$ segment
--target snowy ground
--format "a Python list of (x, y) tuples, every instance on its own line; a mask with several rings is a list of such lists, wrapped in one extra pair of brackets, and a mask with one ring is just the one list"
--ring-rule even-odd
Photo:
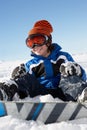
[[(76, 130), (87, 130), (87, 120), (86, 118), (82, 119), (76, 120), (65, 122), (55, 123), (46, 125), (40, 122), (28, 121), (20, 120), (11, 116), (8, 116), (0, 118), (0, 130), (22, 130), (20, 129), (25, 130), (51, 130), (55, 129), (56, 130), (65, 130), (63, 129), (71, 130), (75, 129)], [(0, 82), (6, 80), (8, 80), (10, 78), (12, 70), (18, 65), (21, 63), (25, 62), (23, 61), (0, 61)], [(87, 73), (87, 53), (83, 54), (81, 54), (73, 55), (74, 59), (86, 70)], [(24, 100), (35, 101), (57, 101), (60, 99), (54, 99), (51, 95), (47, 95), (45, 96), (38, 96), (32, 99), (31, 98), (27, 98)]]

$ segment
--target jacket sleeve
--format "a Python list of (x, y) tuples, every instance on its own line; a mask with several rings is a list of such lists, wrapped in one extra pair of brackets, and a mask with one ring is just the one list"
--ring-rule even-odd
[(30, 73), (28, 74), (33, 74), (32, 68), (33, 66), (33, 62), (35, 61), (31, 60), (25, 63), (25, 65), (26, 72)]

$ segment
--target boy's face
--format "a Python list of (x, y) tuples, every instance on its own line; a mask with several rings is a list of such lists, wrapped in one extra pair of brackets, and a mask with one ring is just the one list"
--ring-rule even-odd
[(44, 56), (42, 57), (46, 57), (51, 53), (49, 52), (48, 51), (48, 45), (47, 47), (48, 36), (41, 34), (35, 34), (30, 36), (26, 39), (26, 43), (29, 48), (31, 48), (32, 52), (37, 55)]
[(48, 51), (48, 47), (45, 45), (41, 45), (43, 46), (34, 46), (36, 47), (32, 48), (32, 52), (37, 55), (44, 56), (42, 57), (46, 57), (51, 53), (49, 52)]

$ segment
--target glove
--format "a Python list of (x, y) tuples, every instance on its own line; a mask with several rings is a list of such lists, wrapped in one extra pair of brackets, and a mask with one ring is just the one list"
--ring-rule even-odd
[(24, 64), (21, 64), (15, 68), (12, 73), (11, 76), (12, 79), (16, 79), (21, 77), (22, 76), (26, 74), (26, 70)]
[(80, 65), (76, 64), (78, 63), (72, 62), (68, 62), (66, 63), (62, 63), (60, 67), (60, 73), (64, 76), (73, 76), (71, 75), (81, 76), (82, 73)]

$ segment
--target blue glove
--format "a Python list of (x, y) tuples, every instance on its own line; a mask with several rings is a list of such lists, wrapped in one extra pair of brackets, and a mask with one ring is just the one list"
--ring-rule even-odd
[(72, 62), (65, 62), (67, 63), (62, 63), (60, 67), (60, 73), (65, 76), (73, 76), (71, 75), (81, 76), (82, 73), (80, 65), (76, 64), (78, 63)]

